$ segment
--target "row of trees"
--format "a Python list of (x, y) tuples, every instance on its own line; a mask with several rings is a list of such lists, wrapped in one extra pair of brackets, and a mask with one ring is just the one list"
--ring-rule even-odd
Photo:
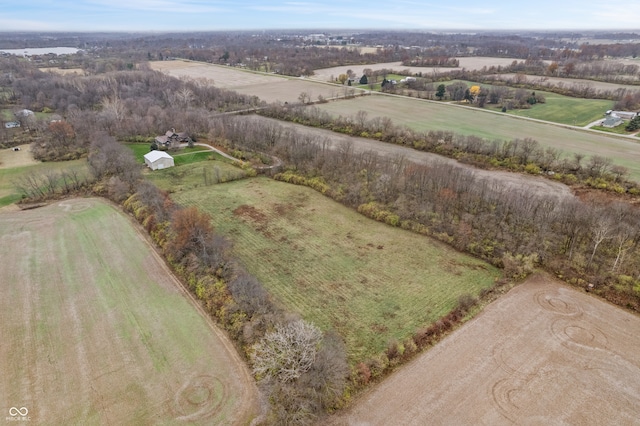
[(348, 372), (345, 349), (341, 340), (331, 332), (323, 333), (312, 325), (285, 311), (273, 301), (264, 287), (254, 276), (250, 275), (230, 253), (231, 242), (213, 230), (210, 216), (194, 207), (182, 207), (174, 204), (168, 196), (150, 183), (141, 179), (140, 170), (130, 150), (108, 135), (103, 135), (92, 144), (88, 160), (95, 183), (93, 187), (98, 193), (121, 203), (147, 230), (164, 254), (174, 270), (211, 315), (226, 329), (251, 363), (260, 386), (271, 406), (265, 418), (270, 424), (306, 424), (324, 414), (342, 400)]
[[(527, 261), (535, 257), (540, 265), (575, 282), (590, 282), (597, 285), (597, 290), (613, 299), (619, 297), (640, 310), (640, 296), (634, 288), (640, 281), (638, 258), (640, 246), (640, 217), (637, 209), (622, 201), (613, 202), (581, 201), (574, 198), (564, 199), (527, 192), (495, 187), (487, 181), (478, 181), (471, 171), (443, 164), (428, 166), (412, 164), (405, 159), (390, 159), (371, 152), (361, 153), (348, 146), (329, 149), (328, 142), (280, 128), (273, 122), (265, 125), (256, 121), (239, 125), (236, 120), (223, 120), (213, 131), (235, 144), (273, 154), (283, 159), (291, 170), (307, 178), (321, 178), (313, 180), (315, 187), (354, 208), (369, 204), (366, 210), (378, 216), (389, 223), (437, 236), (458, 248), (484, 258), (499, 266)], [(562, 169), (583, 179), (616, 178), (610, 160), (595, 156), (585, 162), (582, 156), (560, 160), (559, 150), (541, 148), (531, 139), (498, 143), (487, 143), (478, 138), (435, 132), (425, 136), (433, 141), (432, 148), (448, 145), (462, 152), (488, 152), (494, 158), (525, 166), (538, 162), (546, 168)], [(261, 138), (261, 134), (279, 134), (270, 143)], [(371, 133), (382, 129), (364, 121)], [(413, 142), (418, 138), (415, 134), (407, 138)], [(243, 135), (241, 141), (234, 138), (239, 132)]]

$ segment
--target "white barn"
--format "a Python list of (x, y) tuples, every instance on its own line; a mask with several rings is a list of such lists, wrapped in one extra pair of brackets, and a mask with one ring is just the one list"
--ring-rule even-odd
[(154, 150), (144, 155), (145, 163), (148, 167), (154, 170), (162, 169), (172, 167), (174, 166), (174, 158), (167, 153), (163, 151)]

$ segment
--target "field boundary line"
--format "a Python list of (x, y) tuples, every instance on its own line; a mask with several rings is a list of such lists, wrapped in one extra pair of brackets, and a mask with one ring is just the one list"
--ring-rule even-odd
[[(240, 357), (238, 350), (227, 335), (213, 320), (206, 312), (198, 301), (188, 290), (183, 283), (173, 272), (166, 262), (164, 257), (159, 253), (157, 247), (152, 241), (149, 235), (143, 231), (141, 224), (136, 221), (135, 218), (126, 212), (116, 203), (105, 198), (100, 198), (104, 201), (109, 204), (124, 215), (130, 222), (136, 232), (151, 250), (152, 255), (156, 258), (166, 274), (180, 293), (184, 295), (189, 302), (203, 318), (209, 327), (220, 340), (231, 359), (235, 362), (240, 374), (240, 379), (244, 383), (248, 393), (241, 398), (241, 404), (238, 411), (244, 413), (242, 419), (235, 419), (237, 424), (246, 424), (252, 418), (251, 425), (263, 416), (259, 408), (261, 397), (256, 387), (255, 381), (249, 372), (248, 364)], [(255, 405), (252, 401), (256, 401)]]

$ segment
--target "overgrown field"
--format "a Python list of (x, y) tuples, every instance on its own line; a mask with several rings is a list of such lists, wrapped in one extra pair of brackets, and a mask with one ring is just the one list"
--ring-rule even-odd
[(483, 262), (461, 254), (431, 239), (370, 220), (308, 188), (283, 183), (264, 178), (253, 178), (175, 194), (173, 199), (182, 205), (195, 205), (212, 216), (217, 231), (233, 239), (235, 252), (249, 271), (258, 277), (273, 296), (289, 310), (299, 313), (325, 330), (334, 328), (345, 338), (350, 362), (362, 361), (384, 350), (391, 340), (408, 338), (417, 329), (433, 322), (450, 311), (462, 295), (476, 295), (483, 289), (491, 287), (499, 274), (498, 270)]
[[(59, 173), (65, 170), (74, 170), (78, 171), (79, 175), (84, 177), (88, 172), (86, 159), (77, 160), (62, 162), (50, 162), (42, 163), (34, 161), (28, 151), (28, 146), (23, 146), (21, 151), (15, 152), (10, 149), (0, 150), (0, 178), (0, 207), (11, 204), (17, 201), (21, 198), (15, 183), (32, 174), (40, 176), (50, 172)], [(23, 160), (13, 161), (12, 157), (22, 156)]]
[(31, 421), (40, 424), (173, 424), (180, 421), (195, 424), (216, 424), (245, 423), (255, 412), (255, 390), (244, 366), (228, 342), (192, 304), (159, 258), (140, 236), (127, 217), (99, 199), (67, 200), (38, 209), (0, 214), (0, 284), (3, 296), (0, 301), (0, 329), (3, 343), (0, 348), (0, 404), (4, 407), (26, 407)]
[(450, 131), (465, 135), (474, 135), (490, 140), (508, 140), (530, 138), (537, 140), (542, 146), (550, 146), (560, 149), (567, 155), (572, 156), (572, 153), (580, 153), (587, 156), (598, 155), (610, 158), (617, 164), (628, 168), (632, 179), (640, 180), (640, 146), (638, 142), (600, 133), (574, 129), (512, 117), (506, 114), (488, 112), (473, 108), (462, 108), (456, 106), (407, 98), (376, 95), (323, 104), (317, 106), (333, 115), (352, 116), (361, 110), (367, 112), (367, 118), (390, 117), (395, 125), (404, 125), (419, 131), (439, 130)]
[[(243, 170), (228, 163), (228, 159), (223, 161), (201, 161), (196, 164), (188, 163), (163, 170), (147, 171), (145, 177), (161, 189), (173, 192), (202, 188), (219, 183), (232, 181), (246, 177), (247, 173)], [(193, 155), (207, 154), (222, 157), (218, 154), (211, 151), (206, 153), (198, 153)], [(174, 159), (182, 158), (179, 156)]]

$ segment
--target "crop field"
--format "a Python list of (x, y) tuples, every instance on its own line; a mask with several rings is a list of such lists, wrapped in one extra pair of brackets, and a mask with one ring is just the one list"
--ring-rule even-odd
[(459, 67), (411, 67), (405, 66), (400, 62), (381, 63), (362, 65), (348, 65), (314, 70), (313, 79), (323, 81), (331, 81), (341, 74), (346, 74), (350, 68), (359, 78), (362, 74), (364, 69), (379, 70), (386, 69), (396, 71), (401, 71), (408, 70), (412, 73), (432, 74), (436, 72), (440, 73), (449, 71), (460, 70), (464, 68), (468, 70), (479, 70), (486, 66), (488, 68), (492, 66), (504, 66), (509, 65), (516, 59), (512, 58), (471, 57), (459, 57)]
[(440, 243), (423, 236), (373, 221), (308, 188), (279, 182), (266, 178), (253, 178), (210, 187), (206, 190), (184, 191), (173, 195), (173, 200), (183, 205), (195, 205), (212, 216), (214, 228), (234, 241), (234, 252), (250, 272), (261, 281), (272, 295), (290, 311), (297, 312), (323, 329), (335, 328), (346, 341), (350, 363), (361, 361), (384, 350), (391, 339), (403, 340), (418, 329), (433, 322), (451, 310), (461, 295), (477, 295), (481, 290), (492, 286), (499, 273), (497, 269), (479, 260), (463, 255)]
[(0, 284), (3, 296), (0, 301), (0, 331), (3, 343), (0, 347), (0, 406), (5, 407), (25, 407), (32, 422), (39, 424), (246, 424), (257, 412), (256, 390), (246, 368), (229, 342), (198, 309), (127, 217), (107, 203), (97, 199), (64, 200), (39, 209), (0, 214)]
[(267, 74), (248, 71), (237, 68), (196, 62), (176, 60), (172, 61), (156, 61), (150, 62), (151, 68), (178, 78), (206, 79), (211, 81), (217, 87), (236, 91), (249, 96), (256, 96), (266, 102), (297, 103), (301, 92), (305, 92), (309, 94), (312, 100), (317, 100), (318, 96), (322, 96), (327, 99), (343, 95), (343, 88), (302, 79), (280, 76), (273, 74)]
[(640, 334), (640, 317), (543, 275), (531, 278), (485, 308), (483, 312), (412, 362), (402, 367), (356, 401), (351, 409), (338, 413), (330, 424), (335, 426), (400, 424), (405, 425), (437, 424), (468, 425), (558, 424), (569, 425), (589, 424), (636, 425), (640, 416)]
[(505, 114), (409, 98), (389, 96), (376, 95), (322, 104), (317, 106), (333, 115), (350, 116), (360, 110), (367, 111), (369, 120), (375, 117), (390, 117), (396, 125), (404, 125), (418, 131), (444, 130), (466, 135), (474, 135), (490, 140), (509, 140), (530, 137), (536, 140), (543, 146), (555, 147), (567, 154), (579, 152), (587, 156), (598, 155), (610, 158), (617, 164), (627, 167), (632, 178), (640, 181), (640, 144), (635, 140), (585, 130), (518, 118)]
[[(533, 76), (527, 74), (526, 79), (527, 83), (561, 85), (565, 87), (571, 87), (576, 86), (589, 88), (600, 91), (611, 91), (613, 92), (619, 89), (624, 89), (634, 91), (640, 90), (640, 85), (614, 83), (602, 82), (593, 80), (569, 78)], [(504, 80), (507, 79), (513, 80), (517, 74), (498, 74), (497, 77)], [(640, 62), (635, 64), (640, 65)]]

